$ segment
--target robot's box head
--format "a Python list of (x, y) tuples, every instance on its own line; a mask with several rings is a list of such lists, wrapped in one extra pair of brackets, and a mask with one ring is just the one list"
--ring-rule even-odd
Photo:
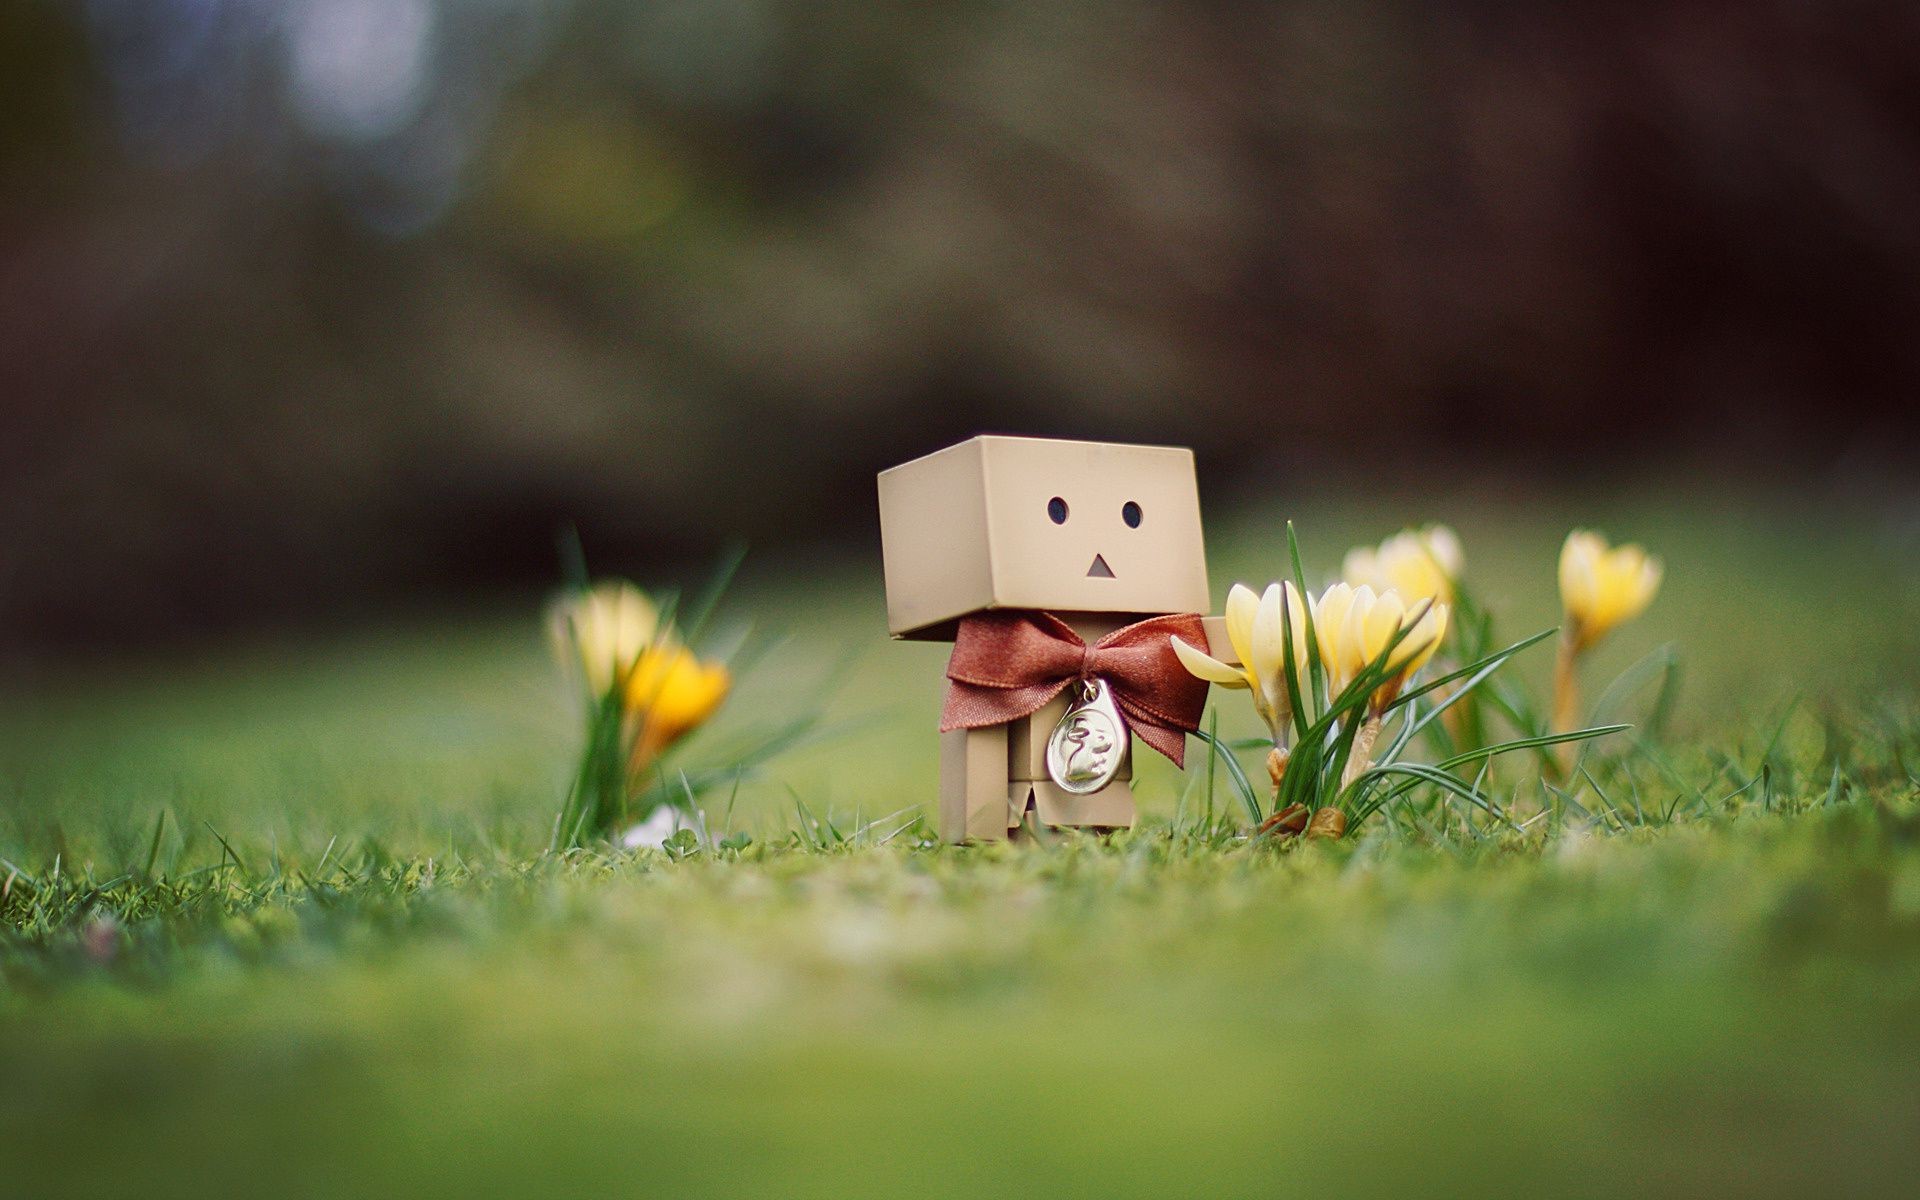
[(897, 637), (944, 640), (958, 617), (988, 609), (1041, 609), (1059, 613), (1143, 615), (1207, 610), (1209, 595), (1193, 456), (1189, 449), (983, 435), (879, 474), (879, 500), (890, 633)]

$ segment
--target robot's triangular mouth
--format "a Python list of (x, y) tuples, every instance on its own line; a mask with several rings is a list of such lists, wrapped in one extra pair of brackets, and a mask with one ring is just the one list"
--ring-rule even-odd
[(1114, 573), (1111, 569), (1102, 555), (1097, 553), (1087, 573), (1087, 577), (1104, 578), (1115, 578)]

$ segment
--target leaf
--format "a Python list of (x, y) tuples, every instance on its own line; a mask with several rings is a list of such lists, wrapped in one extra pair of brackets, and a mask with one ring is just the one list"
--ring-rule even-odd
[[(1309, 717), (1299, 683), (1299, 671), (1294, 648), (1291, 607), (1284, 598), (1281, 607), (1282, 631), (1283, 673), (1289, 696), (1291, 718), (1297, 737), (1305, 734)], [(1301, 604), (1303, 613), (1310, 608), (1303, 595)], [(1307, 637), (1311, 641), (1311, 619), (1309, 615)]]
[(148, 853), (142, 873), (147, 876), (151, 877), (158, 858), (166, 817), (166, 810), (163, 806), (159, 811), (156, 821)]
[(1591, 727), (1573, 731), (1516, 739), (1454, 755), (1434, 765), (1441, 769), (1449, 769), (1470, 762), (1482, 760), (1516, 750), (1555, 745), (1562, 743), (1586, 740), (1632, 729), (1630, 723)]
[(1475, 662), (1432, 680), (1399, 696), (1390, 707), (1406, 704), (1454, 681), (1470, 675), (1476, 676), (1473, 682), (1460, 690), (1461, 695), (1470, 690), (1507, 660), (1519, 652), (1552, 636), (1558, 631), (1556, 626), (1537, 633)]
[(1598, 718), (1612, 713), (1630, 696), (1641, 689), (1658, 674), (1662, 674), (1676, 659), (1671, 645), (1662, 645), (1650, 651), (1621, 671), (1600, 693), (1590, 710)]
[(591, 581), (586, 562), (583, 544), (577, 526), (570, 522), (565, 522), (556, 534), (558, 554), (561, 562), (562, 576), (568, 589), (577, 593), (585, 593), (591, 588)]
[(1225, 765), (1237, 791), (1253, 822), (1257, 826), (1262, 820), (1261, 807), (1251, 784), (1239, 763), (1214, 734), (1196, 730), (1194, 734), (1209, 745)]
[(1519, 689), (1509, 686), (1507, 681), (1495, 678), (1483, 686), (1487, 700), (1520, 731), (1544, 730), (1544, 723), (1534, 709), (1530, 698)]
[[(1486, 664), (1468, 679), (1467, 683), (1432, 708), (1410, 728), (1410, 736), (1418, 733), (1438, 718), (1440, 714), (1465, 698), (1503, 665), (1529, 641), (1518, 645), (1482, 661)], [(1403, 697), (1393, 705), (1389, 705), (1389, 710), (1409, 698)]]
[(202, 822), (220, 844), (227, 855), (243, 875), (251, 876), (252, 872), (224, 836), (208, 822)]
[(688, 610), (687, 617), (680, 622), (683, 636), (688, 645), (697, 645), (721, 599), (737, 573), (747, 553), (747, 545), (744, 541), (732, 543), (723, 551), (709, 579)]
[(1215, 793), (1217, 760), (1220, 752), (1217, 734), (1218, 710), (1216, 706), (1209, 711), (1209, 754), (1206, 778), (1206, 820), (1211, 827), (1214, 813), (1213, 805)]
[(1511, 827), (1513, 823), (1490, 804), (1476, 789), (1442, 770), (1422, 764), (1393, 763), (1373, 767), (1362, 773), (1347, 790), (1346, 794), (1354, 794), (1372, 782), (1394, 775), (1410, 776), (1417, 782), (1429, 783), (1461, 798)]
[(1312, 605), (1309, 599), (1295, 527), (1290, 519), (1287, 523), (1288, 549), (1295, 587), (1299, 590), (1307, 627), (1307, 647), (1310, 689), (1316, 704), (1324, 693), (1325, 669), (1320, 657)]
[[(1434, 782), (1428, 776), (1429, 772), (1456, 783), (1460, 781), (1444, 772), (1470, 762), (1487, 760), (1508, 752), (1588, 739), (1629, 729), (1629, 725), (1616, 725), (1517, 739), (1459, 754), (1429, 766), (1422, 764), (1388, 763), (1362, 774), (1354, 783), (1355, 788), (1370, 775), (1390, 768), (1402, 770), (1417, 777), (1390, 790), (1376, 801), (1365, 806), (1355, 815), (1354, 824), (1396, 797), (1409, 791), (1421, 781)], [(1482, 802), (1482, 807), (1491, 813), (1495, 811)], [(1470, 789), (1478, 797), (1477, 789)]]

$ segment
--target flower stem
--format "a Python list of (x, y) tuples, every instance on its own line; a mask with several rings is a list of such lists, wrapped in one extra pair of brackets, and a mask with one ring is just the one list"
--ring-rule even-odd
[(1351, 749), (1351, 753), (1341, 778), (1341, 789), (1345, 789), (1372, 765), (1372, 752), (1382, 727), (1383, 719), (1381, 715), (1371, 714), (1357, 732)]
[[(1577, 673), (1580, 648), (1577, 633), (1570, 627), (1563, 632), (1559, 641), (1554, 674), (1554, 695), (1551, 731), (1557, 733), (1571, 732), (1580, 721), (1581, 709)], [(1563, 775), (1571, 771), (1573, 764), (1573, 743), (1562, 743), (1555, 752)]]

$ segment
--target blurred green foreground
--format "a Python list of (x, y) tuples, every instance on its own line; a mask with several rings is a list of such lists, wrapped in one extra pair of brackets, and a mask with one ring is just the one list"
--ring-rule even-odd
[[(1373, 835), (1286, 852), (1213, 846), (1184, 833), (1203, 800), (1162, 763), (1143, 765), (1144, 828), (1109, 840), (955, 852), (882, 837), (933, 796), (941, 647), (886, 644), (874, 563), (761, 564), (731, 606), (789, 634), (687, 754), (691, 763), (815, 700), (843, 654), (859, 655), (829, 705), (839, 731), (707, 806), (715, 832), (746, 829), (755, 843), (740, 855), (545, 855), (575, 728), (531, 611), (483, 613), (188, 660), (95, 665), (16, 686), (0, 714), (0, 1174), (15, 1195), (780, 1194), (1486, 1192), (1726, 1194), (1909, 1193), (1920, 1155), (1920, 827), (1912, 768), (1920, 749), (1910, 678), (1917, 577), (1872, 522), (1656, 496), (1625, 506), (1298, 513), (1312, 571), (1329, 569), (1347, 544), (1432, 515), (1455, 520), (1467, 542), (1470, 577), (1514, 638), (1553, 622), (1552, 557), (1568, 524), (1593, 521), (1666, 555), (1668, 590), (1594, 665), (1594, 685), (1659, 643), (1680, 644), (1684, 684), (1662, 755), (1673, 770), (1629, 829), (1434, 843)], [(1280, 573), (1279, 521), (1255, 512), (1215, 527), (1215, 589)], [(796, 799), (844, 833), (880, 823), (826, 851), (799, 846)], [(1236, 696), (1219, 696), (1225, 728), (1247, 719)], [(1548, 651), (1520, 668), (1537, 689)]]

